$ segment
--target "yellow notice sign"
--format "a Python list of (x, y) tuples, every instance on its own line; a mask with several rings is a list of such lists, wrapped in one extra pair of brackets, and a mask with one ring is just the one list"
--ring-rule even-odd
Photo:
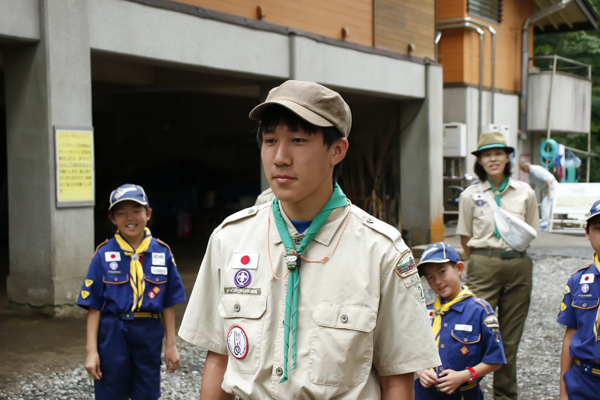
[(94, 183), (93, 130), (76, 130), (60, 129), (56, 129), (57, 205), (57, 206), (62, 207), (94, 205)]

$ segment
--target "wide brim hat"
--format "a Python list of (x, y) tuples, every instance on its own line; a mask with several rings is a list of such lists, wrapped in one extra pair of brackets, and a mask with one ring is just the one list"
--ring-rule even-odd
[(279, 86), (271, 89), (265, 101), (257, 106), (250, 112), (249, 117), (254, 120), (260, 121), (265, 110), (274, 105), (279, 105), (286, 108), (311, 124), (320, 127), (335, 127), (346, 139), (349, 135), (352, 122), (352, 117), (350, 109), (339, 93), (317, 83), (289, 80)]
[(499, 148), (504, 150), (509, 153), (513, 153), (515, 149), (507, 145), (506, 139), (504, 135), (500, 132), (494, 131), (490, 131), (482, 134), (479, 139), (478, 145), (478, 149), (470, 153), (480, 158), (481, 153), (486, 150), (490, 149)]
[(588, 221), (592, 218), (596, 216), (600, 215), (600, 199), (593, 203), (590, 209), (590, 211), (586, 216), (586, 221)]
[(423, 252), (421, 256), (419, 264), (417, 266), (418, 271), (420, 276), (424, 275), (423, 274), (423, 269), (422, 267), (426, 264), (435, 263), (433, 264), (451, 263), (455, 264), (461, 261), (460, 255), (458, 253), (451, 245), (441, 242), (429, 245)]
[(133, 201), (140, 204), (144, 206), (149, 206), (149, 202), (144, 190), (141, 186), (133, 184), (124, 184), (119, 187), (111, 192), (109, 199), (109, 211), (117, 204), (124, 201)]

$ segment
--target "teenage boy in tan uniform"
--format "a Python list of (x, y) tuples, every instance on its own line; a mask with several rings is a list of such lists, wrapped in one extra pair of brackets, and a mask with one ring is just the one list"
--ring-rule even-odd
[(422, 287), (412, 255), (397, 230), (350, 204), (334, 179), (346, 154), (351, 123), (350, 109), (338, 93), (315, 83), (288, 81), (270, 91), (266, 101), (251, 111), (250, 118), (260, 121), (257, 137), (266, 176), (276, 197), (273, 201), (241, 211), (227, 218), (213, 233), (179, 332), (183, 339), (208, 349), (201, 390), (202, 399), (233, 399), (233, 393), (243, 399), (303, 399), (307, 398), (372, 399), (413, 399), (413, 372), (441, 365), (426, 312)]

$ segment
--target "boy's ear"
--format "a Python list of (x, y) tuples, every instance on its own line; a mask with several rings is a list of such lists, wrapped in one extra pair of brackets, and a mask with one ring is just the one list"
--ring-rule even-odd
[(465, 265), (464, 264), (462, 261), (460, 261), (456, 263), (455, 266), (457, 268), (458, 272), (462, 274), (462, 272), (464, 272)]
[(112, 213), (110, 213), (109, 216), (109, 218), (112, 224), (116, 226), (117, 224), (115, 219)]
[(332, 146), (334, 150), (333, 155), (330, 163), (334, 166), (340, 163), (345, 157), (347, 153), (349, 147), (349, 143), (347, 139), (343, 137), (335, 142)]
[(148, 208), (147, 211), (147, 220), (150, 220), (152, 215), (152, 208)]

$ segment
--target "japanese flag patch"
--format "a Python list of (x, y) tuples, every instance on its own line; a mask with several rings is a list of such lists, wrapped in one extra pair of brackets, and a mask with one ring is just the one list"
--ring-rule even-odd
[(589, 284), (594, 282), (594, 275), (593, 273), (589, 273), (587, 274), (583, 274), (580, 279), (580, 284)]
[(121, 261), (121, 257), (120, 252), (106, 252), (105, 255), (105, 260), (106, 262)]
[(473, 194), (473, 200), (476, 206), (480, 207), (484, 205), (485, 204), (484, 197), (481, 193), (477, 193), (479, 194)]
[(237, 269), (257, 269), (259, 256), (259, 252), (249, 251), (238, 251), (240, 252), (235, 252), (233, 257), (232, 264), (232, 268)]

